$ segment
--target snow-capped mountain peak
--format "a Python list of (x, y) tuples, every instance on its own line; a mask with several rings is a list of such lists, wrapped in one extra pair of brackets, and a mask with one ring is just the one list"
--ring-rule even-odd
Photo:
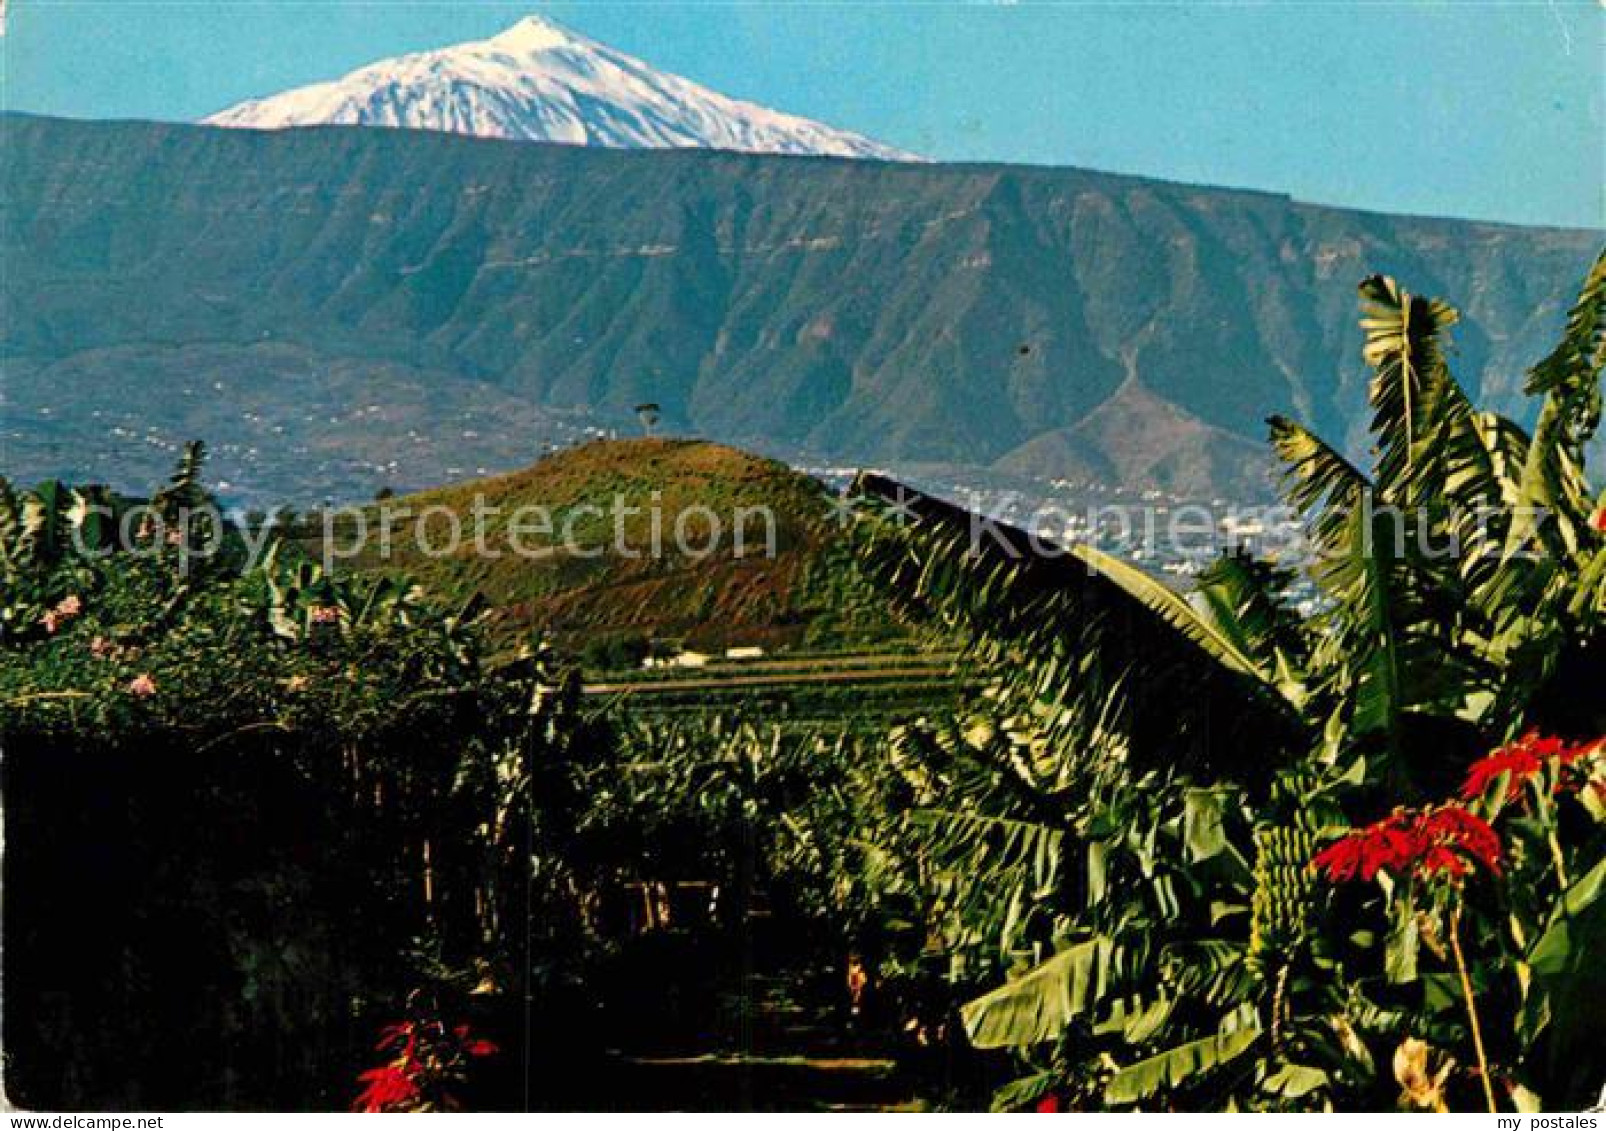
[(618, 148), (700, 148), (916, 161), (916, 157), (848, 131), (730, 98), (599, 43), (545, 18), (531, 15), (490, 39), (378, 61), (337, 79), (242, 103), (205, 119), (208, 125), (269, 129), (308, 125), (343, 124), (425, 129), (507, 139), (548, 141)]
[(530, 52), (588, 43), (592, 42), (569, 31), (561, 25), (539, 16), (532, 15), (523, 19), (487, 41), (511, 52)]

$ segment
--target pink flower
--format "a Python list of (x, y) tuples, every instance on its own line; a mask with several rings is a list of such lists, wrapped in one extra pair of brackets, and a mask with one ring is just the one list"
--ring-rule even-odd
[(98, 635), (92, 639), (89, 648), (91, 655), (98, 659), (104, 659), (111, 655), (114, 649), (113, 643), (106, 636)]
[(338, 623), (340, 619), (340, 614), (337, 608), (330, 606), (314, 606), (309, 609), (309, 621), (313, 624), (331, 624)]
[(157, 685), (149, 674), (141, 674), (129, 682), (127, 689), (128, 693), (139, 698), (148, 698), (157, 694)]
[(83, 606), (80, 598), (75, 594), (64, 598), (51, 609), (41, 615), (39, 622), (48, 634), (55, 634), (62, 624), (81, 613)]

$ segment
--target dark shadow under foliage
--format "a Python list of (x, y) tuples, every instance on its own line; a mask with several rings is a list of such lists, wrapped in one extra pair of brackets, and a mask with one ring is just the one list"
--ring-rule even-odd
[(101, 1109), (341, 1108), (351, 1092), (349, 1065), (360, 1063), (373, 1039), (371, 1020), (354, 1002), (382, 1003), (389, 989), (406, 981), (395, 939), (405, 936), (409, 909), (387, 893), (386, 868), (366, 827), (295, 770), (281, 752), (265, 742), (214, 755), (179, 746), (133, 749), (8, 742), (4, 769), (6, 846), (4, 879), (6, 1086), (13, 1104), (50, 1110)]

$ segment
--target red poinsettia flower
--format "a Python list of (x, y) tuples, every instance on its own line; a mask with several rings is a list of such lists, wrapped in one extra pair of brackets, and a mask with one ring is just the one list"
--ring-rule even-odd
[(1476, 862), (1494, 873), (1500, 870), (1501, 844), (1498, 836), (1488, 822), (1465, 808), (1454, 805), (1445, 805), (1427, 813), (1420, 819), (1420, 833), (1428, 844), (1421, 862), (1423, 871), (1430, 874), (1447, 869), (1444, 860), (1448, 857), (1457, 857), (1463, 866), (1451, 874), (1464, 874), (1468, 862)]
[(371, 1113), (405, 1111), (418, 1100), (420, 1093), (416, 1083), (408, 1072), (394, 1065), (386, 1065), (363, 1072), (357, 1079), (367, 1085), (353, 1104), (353, 1111)]
[(1359, 873), (1362, 865), (1364, 839), (1351, 834), (1347, 834), (1322, 850), (1311, 861), (1311, 868), (1325, 872), (1329, 881), (1336, 883), (1351, 879)]
[(1590, 527), (1597, 532), (1606, 533), (1606, 506), (1602, 506), (1593, 513), (1590, 519)]
[(1459, 795), (1464, 799), (1473, 800), (1482, 796), (1501, 775), (1510, 774), (1506, 795), (1507, 801), (1519, 796), (1523, 784), (1542, 770), (1542, 761), (1525, 749), (1506, 747), (1492, 753), (1472, 764)]
[(1562, 744), (1558, 740), (1541, 738), (1536, 731), (1530, 731), (1516, 741), (1500, 748), (1474, 763), (1470, 768), (1461, 792), (1462, 798), (1471, 800), (1482, 796), (1493, 783), (1503, 775), (1510, 775), (1506, 799), (1516, 798), (1526, 780), (1541, 773), (1546, 759), (1560, 752)]
[(1488, 823), (1460, 806), (1448, 805), (1421, 811), (1400, 810), (1366, 828), (1353, 830), (1317, 854), (1310, 865), (1326, 874), (1328, 881), (1337, 883), (1357, 878), (1368, 882), (1383, 870), (1399, 875), (1460, 877), (1470, 873), (1475, 863), (1494, 871), (1500, 870), (1500, 840)]
[(380, 1036), (374, 1047), (378, 1051), (383, 1051), (390, 1047), (401, 1045), (412, 1032), (413, 1028), (412, 1022), (398, 1022), (384, 1025), (380, 1031)]
[(1517, 740), (1492, 752), (1472, 765), (1461, 791), (1461, 798), (1471, 800), (1483, 796), (1491, 785), (1503, 775), (1509, 775), (1506, 796), (1507, 801), (1516, 798), (1526, 782), (1540, 774), (1550, 759), (1557, 759), (1564, 768), (1606, 747), (1606, 738), (1570, 746), (1559, 738), (1542, 736), (1532, 729)]
[(491, 1041), (476, 1036), (466, 1022), (449, 1027), (436, 1017), (417, 1016), (382, 1026), (375, 1049), (392, 1056), (391, 1063), (365, 1071), (357, 1078), (366, 1085), (354, 1104), (354, 1110), (365, 1112), (431, 1110), (458, 1110), (459, 1104), (456, 1089), (469, 1081), (469, 1061), (498, 1054), (501, 1049)]
[(1466, 859), (1443, 845), (1433, 845), (1426, 849), (1421, 858), (1421, 868), (1424, 873), (1432, 875), (1447, 875), (1453, 878), (1464, 876), (1471, 870), (1471, 866)]
[(455, 1027), (454, 1032), (462, 1049), (468, 1056), (477, 1058), (494, 1055), (500, 1052), (499, 1046), (487, 1039), (473, 1037), (469, 1025), (463, 1024)]
[(1352, 831), (1317, 855), (1312, 862), (1313, 866), (1326, 872), (1329, 881), (1339, 882), (1358, 877), (1364, 881), (1370, 881), (1382, 870), (1403, 872), (1425, 848), (1415, 832), (1415, 819), (1411, 814), (1400, 811), (1364, 829)]
[(1606, 736), (1570, 746), (1561, 751), (1559, 757), (1561, 764), (1565, 767), (1573, 765), (1582, 760), (1598, 754), (1606, 753)]
[(1035, 1113), (1056, 1114), (1062, 1111), (1061, 1100), (1056, 1093), (1050, 1092), (1037, 1101), (1034, 1108)]
[(396, 1051), (404, 1064), (411, 1067), (417, 1058), (418, 1040), (418, 1025), (412, 1021), (406, 1021), (385, 1026), (375, 1047), (376, 1051)]

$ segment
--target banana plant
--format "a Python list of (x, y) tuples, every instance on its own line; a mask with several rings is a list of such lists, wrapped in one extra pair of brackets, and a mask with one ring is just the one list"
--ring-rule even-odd
[(1288, 469), (1288, 500), (1307, 520), (1321, 610), (1301, 619), (1282, 600), (1285, 572), (1240, 554), (1222, 559), (1188, 595), (1086, 547), (1047, 547), (1034, 535), (992, 523), (978, 546), (975, 518), (879, 476), (861, 476), (857, 488), (872, 501), (858, 535), (860, 562), (902, 603), (971, 634), (970, 658), (989, 689), (973, 716), (926, 723), (896, 737), (895, 749), (918, 752), (924, 773), (907, 822), (926, 836), (910, 838), (952, 939), (980, 951), (987, 976), (1007, 979), (965, 1009), (966, 1030), (980, 1046), (1016, 1048), (1031, 1070), (998, 1097), (1014, 1105), (1059, 1088), (1086, 1105), (1121, 1106), (1189, 1100), (1244, 1106), (1320, 1106), (1340, 1094), (1378, 1096), (1380, 1040), (1423, 1015), (1347, 972), (1349, 939), (1317, 925), (1324, 908), (1301, 862), (1343, 817), (1431, 793), (1481, 752), (1534, 724), (1585, 733), (1602, 711), (1587, 682), (1606, 662), (1598, 627), (1606, 572), (1606, 522), (1585, 477), (1585, 446), (1600, 418), (1606, 255), (1593, 266), (1558, 347), (1529, 373), (1528, 391), (1543, 396), (1536, 432), (1471, 405), (1448, 364), (1455, 310), (1378, 275), (1361, 284), (1375, 459), (1364, 469), (1296, 421), (1272, 418), (1271, 442)]

